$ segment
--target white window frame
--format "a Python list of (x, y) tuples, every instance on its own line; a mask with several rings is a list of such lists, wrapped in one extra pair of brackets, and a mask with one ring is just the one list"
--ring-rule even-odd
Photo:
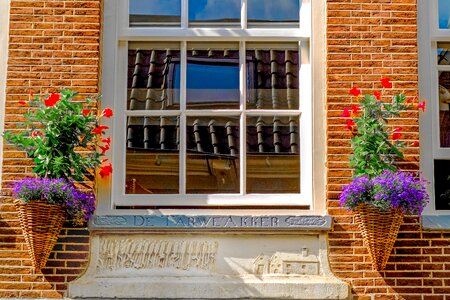
[(427, 110), (421, 114), (420, 123), (420, 161), (421, 169), (425, 178), (431, 182), (428, 190), (430, 197), (430, 202), (424, 210), (424, 214), (429, 215), (450, 215), (450, 210), (436, 210), (434, 189), (434, 159), (450, 159), (450, 148), (444, 148), (440, 147), (439, 108), (438, 71), (450, 71), (450, 66), (442, 65), (437, 65), (437, 42), (450, 42), (450, 29), (439, 29), (438, 8), (438, 0), (418, 0), (418, 35), (419, 57), (419, 97), (427, 100)]
[[(0, 61), (0, 119), (5, 121), (5, 113), (6, 91), (7, 63), (8, 57), (8, 44), (9, 30), (10, 0), (0, 0)], [(3, 164), (3, 138), (0, 138), (0, 170), (2, 170)], [(0, 123), (0, 132), (3, 132), (4, 128), (4, 123), (2, 120)], [(2, 186), (2, 177), (0, 174), (0, 186)]]
[[(300, 12), (300, 28), (277, 28), (273, 29), (261, 28), (246, 29), (246, 0), (241, 0), (241, 13), (242, 17), (241, 28), (226, 29), (222, 28), (188, 28), (187, 14), (188, 10), (188, 0), (182, 0), (181, 28), (128, 27), (128, 1), (120, 0), (109, 0), (104, 2), (103, 36), (102, 107), (112, 106), (116, 114), (112, 120), (106, 120), (105, 124), (111, 127), (110, 133), (113, 138), (112, 149), (109, 153), (114, 169), (113, 176), (108, 178), (98, 178), (98, 203), (97, 214), (112, 213), (116, 211), (115, 206), (204, 206), (218, 205), (223, 206), (231, 205), (248, 206), (310, 206), (310, 211), (325, 212), (325, 145), (324, 98), (325, 80), (324, 63), (311, 68), (310, 60), (325, 60), (324, 24), (325, 12), (325, 1), (302, 0)], [(276, 115), (301, 115), (299, 126), (301, 194), (245, 194), (245, 176), (240, 176), (240, 194), (201, 194), (149, 195), (143, 194), (135, 195), (125, 194), (125, 156), (126, 118), (130, 115), (150, 115), (162, 112), (140, 111), (130, 112), (126, 115), (126, 76), (128, 42), (135, 42), (168, 41), (181, 43), (181, 71), (182, 75), (186, 67), (186, 43), (200, 41), (231, 41), (239, 43), (240, 57), (240, 80), (241, 104), (245, 95), (245, 54), (243, 50), (246, 42), (298, 42), (301, 62), (300, 75), (300, 101), (298, 110), (277, 110)], [(245, 174), (245, 147), (240, 146), (240, 173)], [(314, 27), (319, 36), (317, 40), (319, 47), (310, 49), (310, 41)], [(196, 115), (205, 115), (228, 113), (227, 109), (215, 111), (191, 111)], [(256, 110), (252, 111), (246, 110), (249, 115), (273, 114), (273, 112)], [(181, 75), (180, 90), (182, 100), (186, 78)], [(180, 165), (183, 165), (185, 150), (180, 146)], [(319, 18), (311, 19), (311, 6), (315, 6), (315, 13)], [(245, 128), (245, 118), (241, 118), (240, 128)], [(167, 111), (163, 114), (172, 115), (180, 112)], [(241, 133), (240, 145), (244, 145), (244, 138)], [(243, 113), (242, 103), (240, 109), (234, 112)], [(317, 183), (319, 188), (313, 190), (313, 177), (315, 188)], [(181, 130), (181, 142), (185, 133)], [(182, 116), (180, 127), (184, 125)]]

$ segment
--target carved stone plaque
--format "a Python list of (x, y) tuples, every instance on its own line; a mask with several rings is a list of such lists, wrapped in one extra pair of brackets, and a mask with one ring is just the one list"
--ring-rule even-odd
[(214, 268), (216, 257), (218, 243), (213, 241), (153, 240), (119, 239), (101, 239), (98, 266), (100, 270), (136, 269), (174, 268), (184, 270), (196, 269), (210, 271)]

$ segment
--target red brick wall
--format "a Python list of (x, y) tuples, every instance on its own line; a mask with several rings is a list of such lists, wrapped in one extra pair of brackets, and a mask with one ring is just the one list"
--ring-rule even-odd
[[(27, 100), (30, 88), (35, 94), (58, 90), (63, 87), (73, 89), (85, 94), (98, 94), (99, 76), (100, 0), (66, 1), (48, 0), (44, 1), (28, 0), (11, 0), (9, 50), (7, 77), (5, 123), (5, 128), (10, 128), (26, 109), (18, 104), (18, 100)], [(68, 282), (74, 279), (85, 270), (88, 258), (89, 242), (88, 233), (85, 228), (72, 228), (68, 223), (61, 232), (59, 240), (52, 253), (43, 274), (37, 275), (32, 274), (31, 265), (20, 229), (8, 186), (13, 180), (31, 173), (32, 163), (25, 158), (25, 154), (5, 145), (2, 175), (2, 194), (0, 198), (0, 297), (63, 297)]]
[[(403, 91), (409, 96), (417, 95), (417, 16), (415, 0), (327, 0), (328, 10), (327, 24), (328, 162), (328, 207), (335, 220), (333, 230), (329, 235), (330, 259), (333, 270), (336, 275), (351, 284), (355, 299), (450, 299), (450, 234), (438, 232), (422, 232), (417, 218), (410, 217), (406, 219), (385, 272), (372, 272), (369, 259), (351, 214), (339, 208), (337, 198), (342, 185), (350, 181), (351, 171), (348, 165), (349, 143), (350, 136), (341, 117), (342, 109), (352, 101), (347, 91), (355, 84), (366, 92), (381, 89), (379, 79), (383, 76), (389, 76), (394, 84), (391, 94)], [(16, 101), (27, 99), (30, 88), (36, 93), (67, 87), (89, 94), (98, 92), (99, 68), (100, 0), (59, 1), (11, 0), (10, 45), (8, 67), (5, 128), (9, 128), (24, 110)], [(0, 205), (0, 297), (63, 297), (67, 283), (82, 273), (87, 263), (89, 242), (87, 230), (65, 227), (42, 275), (33, 275), (14, 209), (12, 205), (7, 184), (31, 171), (31, 164), (22, 153), (5, 145), (3, 167), (3, 187)], [(410, 112), (397, 121), (404, 129), (404, 136), (411, 141), (418, 138), (417, 112)], [(417, 169), (418, 148), (408, 148), (404, 168)]]
[[(418, 92), (417, 13), (416, 0), (328, 0), (327, 25), (327, 54), (328, 132), (328, 201), (329, 213), (333, 215), (334, 222), (333, 231), (329, 234), (330, 260), (334, 273), (340, 278), (350, 283), (356, 299), (406, 299), (439, 300), (450, 299), (450, 234), (439, 232), (422, 232), (418, 218), (412, 217), (406, 218), (385, 271), (380, 273), (371, 270), (370, 260), (354, 221), (353, 215), (339, 208), (338, 196), (342, 185), (350, 181), (351, 171), (348, 165), (348, 154), (352, 152), (349, 143), (350, 135), (341, 116), (343, 108), (356, 99), (349, 96), (348, 90), (353, 86), (361, 87), (364, 93), (371, 93), (382, 88), (379, 81), (381, 77), (390, 77), (393, 83), (393, 89), (388, 91), (390, 95), (404, 91), (407, 96), (415, 96)], [(405, 140), (410, 141), (418, 140), (418, 112), (414, 111), (403, 115), (394, 122), (403, 128)], [(419, 153), (418, 148), (407, 148), (403, 168), (418, 169)]]

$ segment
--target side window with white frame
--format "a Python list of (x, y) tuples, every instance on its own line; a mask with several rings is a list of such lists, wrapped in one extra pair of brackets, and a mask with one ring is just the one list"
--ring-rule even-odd
[(428, 99), (428, 111), (424, 114), (421, 126), (422, 149), (421, 154), (422, 168), (432, 183), (430, 189), (432, 201), (425, 212), (431, 214), (447, 214), (450, 210), (450, 0), (435, 0), (431, 1), (419, 1), (419, 67), (420, 93), (422, 97)]
[(134, 207), (227, 206), (289, 205), (307, 208), (312, 206), (312, 127), (313, 117), (311, 53), (311, 0), (256, 1), (252, 0), (138, 0), (118, 1), (105, 1), (105, 34), (104, 59), (114, 59), (116, 64), (104, 63), (104, 86), (111, 86), (113, 91), (106, 91), (107, 98), (113, 98), (116, 115), (113, 131), (115, 143), (113, 157), (115, 166), (111, 187), (111, 207), (120, 208)]

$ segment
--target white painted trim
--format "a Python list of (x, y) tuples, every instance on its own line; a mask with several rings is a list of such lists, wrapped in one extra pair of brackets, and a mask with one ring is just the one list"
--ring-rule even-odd
[(450, 210), (436, 210), (435, 206), (434, 187), (434, 159), (450, 158), (450, 149), (444, 149), (440, 147), (439, 134), (439, 115), (438, 74), (438, 70), (447, 70), (447, 66), (438, 66), (436, 58), (437, 46), (437, 41), (450, 41), (450, 30), (440, 30), (438, 27), (438, 0), (418, 0), (418, 53), (419, 95), (421, 99), (427, 99), (427, 109), (424, 113), (420, 112), (420, 167), (424, 177), (432, 183), (428, 188), (428, 192), (430, 196), (430, 202), (424, 210), (424, 215), (441, 215), (450, 214)]
[[(5, 112), (6, 92), (7, 63), (8, 59), (9, 19), (10, 5), (10, 0), (0, 0), (0, 66), (0, 121), (0, 133), (2, 133), (4, 129)], [(1, 172), (3, 164), (3, 139), (4, 138), (0, 137), (0, 188), (2, 184), (2, 179)]]
[[(242, 28), (129, 28), (122, 14), (128, 10), (123, 8), (127, 1), (111, 0), (104, 2), (106, 9), (103, 55), (103, 73), (104, 105), (114, 106), (116, 113), (114, 120), (114, 136), (117, 143), (112, 152), (112, 159), (114, 168), (113, 183), (102, 184), (100, 196), (98, 214), (107, 214), (114, 210), (113, 205), (244, 205), (310, 205), (310, 212), (325, 213), (325, 195), (326, 175), (324, 163), (325, 159), (325, 92), (325, 23), (326, 13), (324, 0), (318, 1), (302, 0), (300, 28), (278, 28), (274, 29), (262, 28), (245, 29), (245, 24), (241, 24)], [(186, 171), (182, 160), (180, 160), (180, 195), (133, 195), (125, 194), (125, 160), (126, 116), (179, 115), (182, 129), (187, 115), (211, 115), (211, 113), (219, 115), (278, 115), (300, 116), (301, 194), (253, 194), (243, 195), (245, 191), (245, 183), (241, 182), (241, 190), (240, 194), (208, 195), (186, 195), (184, 188), (184, 175)], [(180, 43), (181, 64), (180, 73), (186, 73), (186, 41), (228, 41), (239, 42), (241, 52), (240, 65), (241, 107), (235, 110), (199, 111), (186, 111), (185, 102), (185, 76), (181, 76), (180, 89), (181, 106), (179, 111), (126, 111), (126, 55), (129, 42), (168, 41)], [(245, 54), (242, 50), (247, 42), (298, 42), (301, 57), (300, 108), (296, 110), (281, 110), (276, 112), (267, 110), (245, 110), (242, 100), (245, 98)], [(313, 21), (316, 28), (314, 34), (318, 41), (317, 46), (312, 49), (310, 43)], [(245, 172), (245, 160), (241, 159), (240, 176), (242, 182)], [(245, 151), (245, 136), (240, 137), (241, 158)], [(187, 0), (183, 0), (182, 16), (187, 14)], [(242, 0), (241, 14), (245, 12), (247, 0)], [(186, 139), (184, 130), (181, 130), (180, 144)], [(241, 117), (241, 128), (245, 128), (246, 116)], [(319, 132), (313, 131), (313, 122)], [(312, 7), (315, 16), (311, 16)], [(183, 150), (179, 157), (184, 157)], [(315, 61), (313, 66), (309, 61)], [(111, 47), (114, 43), (118, 47)]]

